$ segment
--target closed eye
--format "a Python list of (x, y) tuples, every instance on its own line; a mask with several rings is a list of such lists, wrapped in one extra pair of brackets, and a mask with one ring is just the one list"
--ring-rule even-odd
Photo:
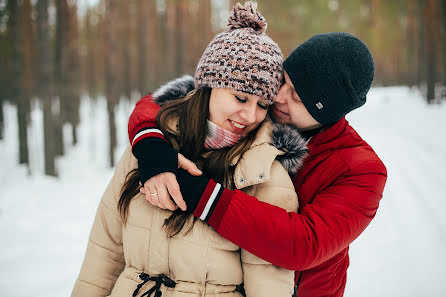
[(256, 104), (262, 109), (267, 110), (269, 106), (268, 104), (258, 102), (260, 103)]
[(236, 95), (233, 96), (238, 100), (236, 101), (239, 101), (241, 103), (245, 103), (248, 101), (245, 99), (243, 99), (239, 97)]

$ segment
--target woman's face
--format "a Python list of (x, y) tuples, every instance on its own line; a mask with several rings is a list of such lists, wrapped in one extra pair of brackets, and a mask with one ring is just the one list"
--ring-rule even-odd
[(237, 134), (245, 135), (254, 129), (265, 119), (269, 105), (267, 100), (255, 95), (248, 94), (230, 89), (214, 88), (211, 92), (209, 105), (210, 121), (223, 128)]

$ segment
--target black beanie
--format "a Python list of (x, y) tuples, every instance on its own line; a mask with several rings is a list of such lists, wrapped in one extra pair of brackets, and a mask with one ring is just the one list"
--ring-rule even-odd
[(345, 33), (335, 33), (317, 34), (296, 48), (285, 60), (283, 64), (285, 70), (293, 83), (297, 93), (313, 118), (323, 125), (330, 124), (338, 121), (349, 112), (365, 104), (367, 94), (372, 84), (374, 76), (374, 64), (372, 55), (366, 45), (355, 36)]

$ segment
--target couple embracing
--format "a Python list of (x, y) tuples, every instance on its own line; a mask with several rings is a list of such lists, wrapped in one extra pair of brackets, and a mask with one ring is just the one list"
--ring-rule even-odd
[(167, 296), (174, 297), (213, 296), (313, 296), (342, 296), (345, 288), (349, 246), (365, 229), (376, 213), (387, 177), (386, 168), (372, 149), (355, 131), (344, 118), (347, 113), (363, 105), (374, 78), (374, 65), (372, 55), (364, 43), (354, 36), (344, 33), (317, 34), (299, 46), (284, 60), (278, 45), (265, 34), (266, 22), (253, 2), (235, 6), (229, 19), (228, 30), (216, 36), (207, 47), (198, 63), (194, 77), (186, 76), (169, 83), (138, 101), (129, 121), (129, 135), (131, 144), (117, 164), (114, 175), (101, 200), (92, 229), (85, 258), (71, 296)]

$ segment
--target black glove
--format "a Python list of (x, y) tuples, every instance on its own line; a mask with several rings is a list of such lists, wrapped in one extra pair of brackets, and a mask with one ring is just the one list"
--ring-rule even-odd
[(194, 212), (210, 180), (210, 179), (203, 175), (199, 176), (193, 176), (180, 167), (177, 171), (176, 176), (183, 198), (187, 206), (187, 212), (192, 213)]
[(133, 149), (133, 153), (138, 161), (138, 169), (142, 186), (150, 178), (161, 173), (168, 172), (176, 173), (178, 166), (178, 152), (168, 143), (162, 139), (156, 138), (146, 138), (136, 143)]

